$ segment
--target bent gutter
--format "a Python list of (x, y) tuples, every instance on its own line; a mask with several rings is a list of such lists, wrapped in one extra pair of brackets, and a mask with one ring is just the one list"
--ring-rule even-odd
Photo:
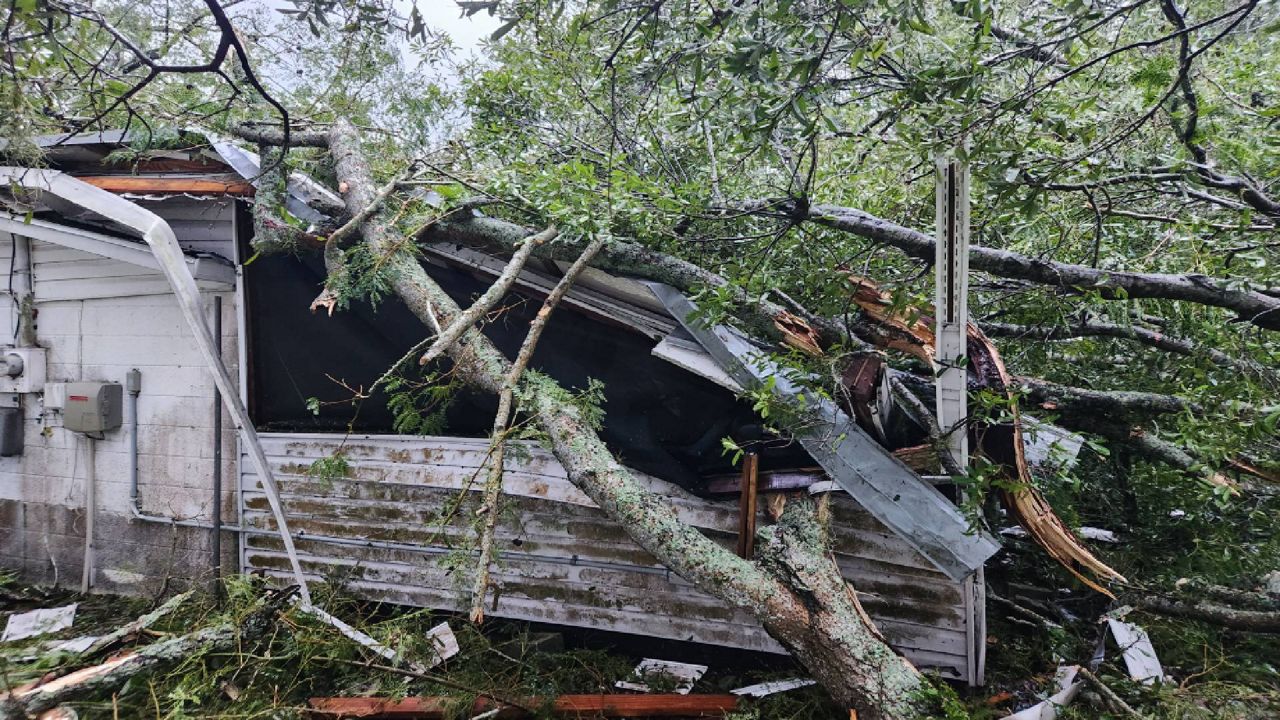
[(236, 428), (247, 448), (255, 470), (263, 485), (304, 606), (310, 608), (311, 601), (306, 580), (301, 568), (280, 499), (278, 487), (258, 437), (217, 349), (217, 344), (202, 316), (200, 294), (175, 235), (168, 223), (154, 213), (130, 201), (58, 171), (15, 167), (0, 167), (0, 182), (49, 193), (139, 232), (151, 251), (178, 301), (185, 319), (194, 336), (199, 350)]

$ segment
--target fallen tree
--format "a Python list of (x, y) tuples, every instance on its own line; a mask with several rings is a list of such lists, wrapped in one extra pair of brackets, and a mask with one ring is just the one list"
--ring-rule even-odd
[[(928, 683), (914, 667), (889, 647), (871, 625), (826, 551), (813, 504), (807, 500), (789, 503), (777, 525), (761, 529), (756, 561), (741, 558), (680, 521), (665, 502), (642, 487), (612, 455), (567, 392), (544, 374), (524, 373), (515, 391), (521, 408), (545, 434), (571, 481), (626, 530), (634, 541), (682, 577), (729, 604), (747, 610), (838, 699), (871, 720), (925, 717), (931, 702)], [(424, 270), (394, 228), (389, 214), (381, 210), (370, 213), (362, 229), (364, 241), (390, 274), (393, 291), (426, 326), (448, 327), (464, 312)], [(476, 327), (469, 327), (444, 352), (454, 361), (454, 372), (467, 382), (492, 393), (501, 393), (513, 366)], [(330, 151), (350, 214), (357, 215), (373, 201), (377, 190), (363, 153), (358, 132), (348, 123), (339, 119), (330, 135)]]

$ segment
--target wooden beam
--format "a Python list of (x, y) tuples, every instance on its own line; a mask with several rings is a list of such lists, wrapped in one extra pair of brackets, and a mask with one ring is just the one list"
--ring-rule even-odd
[(753, 557), (757, 509), (758, 464), (759, 456), (755, 453), (747, 453), (743, 459), (740, 502), (739, 533), (737, 550), (740, 557), (749, 559)]
[[(737, 707), (738, 697), (733, 695), (710, 695), (647, 694), (643, 695), (563, 695), (550, 702), (540, 698), (522, 698), (518, 702), (531, 708), (548, 709), (551, 714), (566, 717), (603, 718), (721, 718)], [(310, 717), (319, 720), (339, 720), (359, 718), (363, 720), (440, 720), (457, 715), (457, 703), (449, 698), (427, 696), (395, 700), (374, 697), (342, 698), (310, 698)], [(530, 713), (517, 707), (505, 707), (492, 717), (505, 719), (535, 717)], [(491, 701), (479, 698), (469, 712), (473, 715), (493, 710), (497, 706)]]
[[(828, 478), (822, 468), (800, 468), (794, 469), (757, 471), (757, 493), (782, 492), (803, 489)], [(706, 492), (710, 494), (737, 494), (741, 492), (741, 474), (722, 474), (707, 476)]]
[(189, 193), (194, 194), (222, 194), (241, 197), (250, 197), (255, 193), (252, 184), (242, 179), (198, 177), (153, 177), (101, 175), (97, 176), (78, 176), (77, 179), (105, 190), (118, 193), (163, 194)]

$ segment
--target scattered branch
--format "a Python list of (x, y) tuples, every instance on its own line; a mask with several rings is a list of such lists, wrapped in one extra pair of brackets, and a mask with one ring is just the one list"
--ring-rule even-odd
[[(1105, 298), (1119, 299), (1156, 298), (1190, 302), (1232, 310), (1238, 315), (1238, 319), (1268, 330), (1280, 330), (1280, 299), (1251, 288), (1238, 289), (1233, 281), (1196, 274), (1171, 274), (1100, 270), (1086, 266), (1035, 258), (1010, 251), (973, 245), (970, 254), (970, 268), (1000, 277), (1021, 279), (1075, 293), (1095, 291)], [(896, 224), (857, 209), (830, 205), (819, 205), (810, 208), (806, 214), (808, 220), (817, 224), (850, 233), (894, 247), (917, 259), (932, 262), (935, 253), (933, 236)]]
[(479, 512), (487, 513), (480, 541), (480, 553), (473, 588), (470, 618), (473, 623), (482, 623), (484, 618), (484, 600), (486, 595), (495, 534), (498, 517), (498, 504), (504, 469), (505, 439), (513, 408), (514, 393), (551, 315), (561, 300), (606, 242), (601, 239), (594, 239), (573, 263), (547, 297), (531, 324), (527, 335), (505, 378), (499, 397), (499, 407), (494, 421), (490, 471), (486, 481), (483, 499)]
[(419, 360), (419, 365), (425, 365), (440, 357), (468, 330), (472, 328), (504, 296), (515, 282), (534, 249), (538, 246), (551, 241), (558, 235), (558, 231), (553, 225), (541, 232), (524, 238), (519, 244), (511, 260), (497, 279), (467, 310), (455, 318), (440, 334)]

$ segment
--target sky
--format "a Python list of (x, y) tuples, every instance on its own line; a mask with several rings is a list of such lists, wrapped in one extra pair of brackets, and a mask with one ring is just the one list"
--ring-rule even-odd
[[(451, 36), (460, 53), (478, 52), (482, 41), (494, 32), (502, 23), (500, 19), (485, 12), (477, 13), (469, 18), (463, 18), (460, 10), (453, 0), (416, 0), (419, 9), (428, 25)], [(409, 14), (413, 0), (397, 0), (397, 7), (404, 15)]]

